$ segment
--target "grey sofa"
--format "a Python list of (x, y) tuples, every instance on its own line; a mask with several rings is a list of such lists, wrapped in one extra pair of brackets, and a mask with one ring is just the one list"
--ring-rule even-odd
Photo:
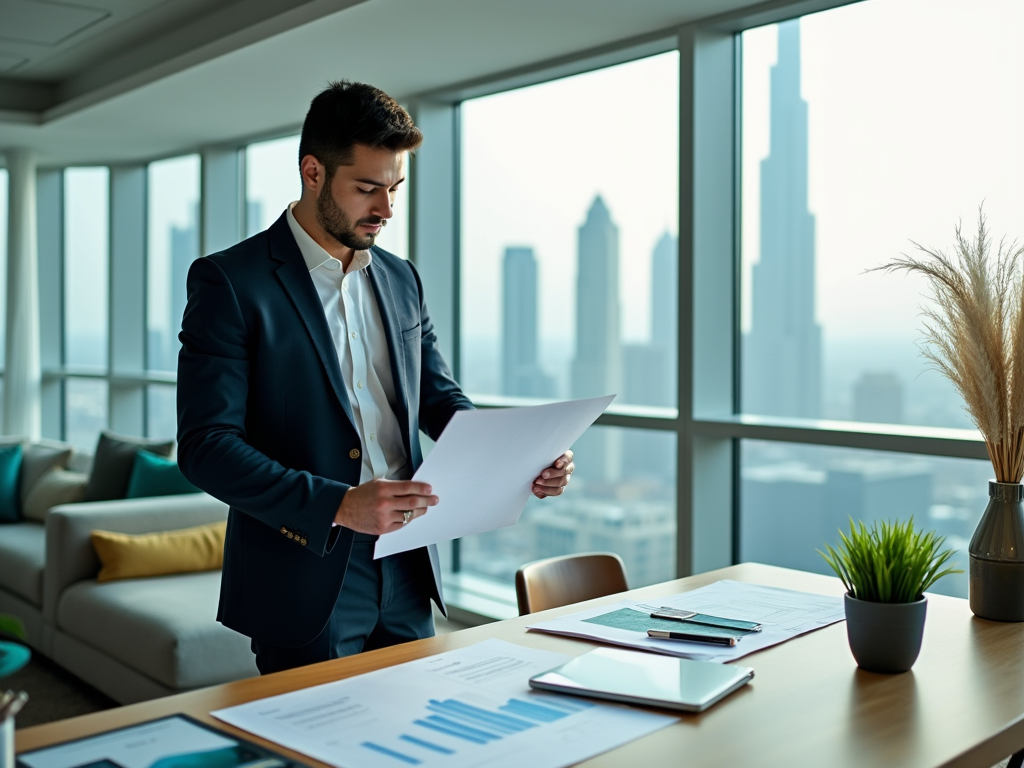
[(221, 626), (215, 620), (221, 572), (217, 571), (97, 583), (96, 578), (100, 566), (89, 537), (94, 529), (136, 534), (179, 529), (226, 519), (227, 507), (204, 493), (142, 499), (68, 504), (55, 507), (47, 514), (45, 526), (29, 522), (0, 526), (0, 610), (23, 618), (33, 647), (121, 703), (130, 703), (258, 674), (247, 638)]

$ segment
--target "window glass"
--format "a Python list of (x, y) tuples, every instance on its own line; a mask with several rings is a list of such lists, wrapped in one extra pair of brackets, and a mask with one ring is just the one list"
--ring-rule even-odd
[[(247, 234), (251, 235), (270, 227), (292, 201), (298, 200), (301, 194), (301, 184), (298, 167), (299, 135), (249, 145), (246, 149)], [(403, 258), (408, 258), (408, 234), (409, 162), (406, 156), (405, 169), (406, 179), (398, 188), (393, 209), (394, 214), (376, 241), (376, 245)]]
[[(618, 394), (617, 403), (675, 406), (678, 167), (678, 54), (673, 52), (605, 69), (467, 101), (462, 104), (461, 380), (470, 394), (557, 398)], [(621, 105), (643, 104), (641, 120), (636, 109)]]
[(72, 444), (76, 450), (88, 454), (94, 454), (99, 434), (108, 425), (108, 382), (102, 379), (68, 377), (64, 383), (64, 440)]
[(146, 386), (146, 413), (147, 436), (160, 439), (175, 439), (177, 426), (176, 399), (176, 387), (172, 385), (159, 385), (154, 384)]
[(106, 369), (108, 359), (109, 188), (109, 172), (107, 168), (68, 168), (64, 177), (64, 299), (65, 305), (64, 360), (68, 366)]
[(968, 545), (988, 501), (988, 480), (993, 474), (988, 461), (957, 459), (751, 440), (741, 441), (740, 559), (833, 575), (817, 551), (827, 542), (835, 547), (839, 530), (849, 531), (849, 521), (906, 520), (913, 516), (917, 528), (937, 531), (956, 552), (953, 561), (966, 573), (947, 576), (933, 587), (933, 591), (967, 598)]
[(531, 497), (517, 525), (460, 540), (460, 570), (512, 584), (516, 570), (526, 562), (542, 558), (591, 551), (617, 552), (625, 563), (629, 587), (637, 587), (675, 578), (676, 525), (675, 470), (677, 440), (674, 433), (594, 426), (573, 446), (577, 468), (564, 495), (541, 500)]
[(7, 252), (8, 240), (7, 228), (9, 179), (7, 169), (0, 169), (0, 370), (5, 366), (5, 356), (6, 300)]
[(191, 263), (199, 256), (199, 240), (198, 209), (200, 194), (200, 160), (198, 154), (151, 163), (148, 168), (148, 228), (147, 299), (147, 367), (154, 370), (177, 371), (178, 335), (186, 302), (186, 276)]
[[(914, 242), (950, 251), (958, 221), (971, 234), (982, 202), (993, 234), (1024, 239), (1019, 212), (1024, 209), (1024, 149), (1019, 128), (1024, 118), (1024, 50), (1017, 37), (1024, 23), (1024, 5), (1016, 0), (867, 0), (787, 22), (748, 31), (742, 34), (742, 402), (744, 411), (774, 415), (955, 427), (971, 426), (952, 387), (921, 358), (916, 347), (927, 286), (919, 278), (865, 272), (914, 249)], [(958, 108), (965, 93), (971, 103), (998, 112), (997, 119), (979, 119), (976, 109)]]

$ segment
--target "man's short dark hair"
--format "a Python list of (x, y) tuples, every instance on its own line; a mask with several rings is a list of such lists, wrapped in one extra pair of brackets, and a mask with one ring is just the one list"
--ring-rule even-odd
[(416, 149), (422, 142), (423, 136), (405, 109), (383, 91), (370, 85), (342, 80), (332, 83), (313, 99), (304, 121), (299, 145), (299, 164), (306, 155), (314, 155), (324, 167), (329, 181), (339, 165), (351, 164), (355, 144), (399, 152)]

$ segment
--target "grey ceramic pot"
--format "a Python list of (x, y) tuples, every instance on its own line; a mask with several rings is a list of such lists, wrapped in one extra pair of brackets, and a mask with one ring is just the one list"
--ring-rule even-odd
[(969, 592), (971, 609), (978, 617), (990, 620), (1024, 622), (1024, 486), (1018, 483), (1003, 483), (989, 481), (990, 500), (969, 545), (970, 570)]
[(846, 593), (845, 598), (845, 607), (849, 643), (854, 657), (861, 668), (871, 672), (888, 673), (900, 673), (910, 670), (920, 653), (928, 599), (924, 597), (912, 603), (881, 603), (859, 600)]

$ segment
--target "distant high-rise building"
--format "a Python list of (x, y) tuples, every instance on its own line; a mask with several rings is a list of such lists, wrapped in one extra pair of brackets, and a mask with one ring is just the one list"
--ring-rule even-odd
[[(574, 397), (581, 398), (621, 393), (622, 373), (619, 309), (619, 233), (602, 198), (597, 196), (589, 209), (586, 220), (578, 232), (577, 288), (576, 297), (576, 351), (571, 370), (571, 392)], [(578, 441), (576, 449), (582, 460), (578, 470), (595, 480), (612, 481), (618, 479), (621, 468), (621, 441), (619, 433), (609, 429), (592, 428)]]
[(668, 351), (670, 355), (669, 364), (670, 369), (674, 370), (677, 351), (678, 305), (678, 241), (670, 233), (665, 232), (656, 245), (652, 254), (651, 273), (651, 343)]
[(799, 20), (778, 25), (778, 61), (771, 71), (770, 95), (770, 154), (761, 163), (760, 260), (752, 269), (752, 324), (744, 349), (743, 410), (783, 416), (815, 418), (821, 416), (821, 330), (816, 320), (815, 283), (815, 221), (808, 208), (808, 108), (800, 93), (800, 45)]
[(260, 201), (246, 201), (246, 219), (245, 223), (246, 237), (250, 237), (264, 229), (262, 214), (262, 205)]
[(552, 397), (554, 393), (554, 381), (543, 373), (538, 362), (538, 290), (537, 265), (532, 247), (510, 247), (505, 250), (503, 265), (502, 347), (502, 371), (503, 393), (507, 395), (530, 397)]
[(903, 385), (899, 378), (892, 372), (865, 372), (853, 387), (853, 418), (857, 421), (898, 424), (903, 422)]
[(188, 271), (193, 261), (200, 256), (198, 230), (193, 216), (193, 223), (185, 227), (172, 227), (170, 231), (170, 283), (169, 288), (170, 300), (168, 321), (170, 330), (168, 347), (165, 353), (162, 368), (166, 370), (177, 370), (177, 357), (180, 346), (178, 339), (187, 298), (186, 283)]

